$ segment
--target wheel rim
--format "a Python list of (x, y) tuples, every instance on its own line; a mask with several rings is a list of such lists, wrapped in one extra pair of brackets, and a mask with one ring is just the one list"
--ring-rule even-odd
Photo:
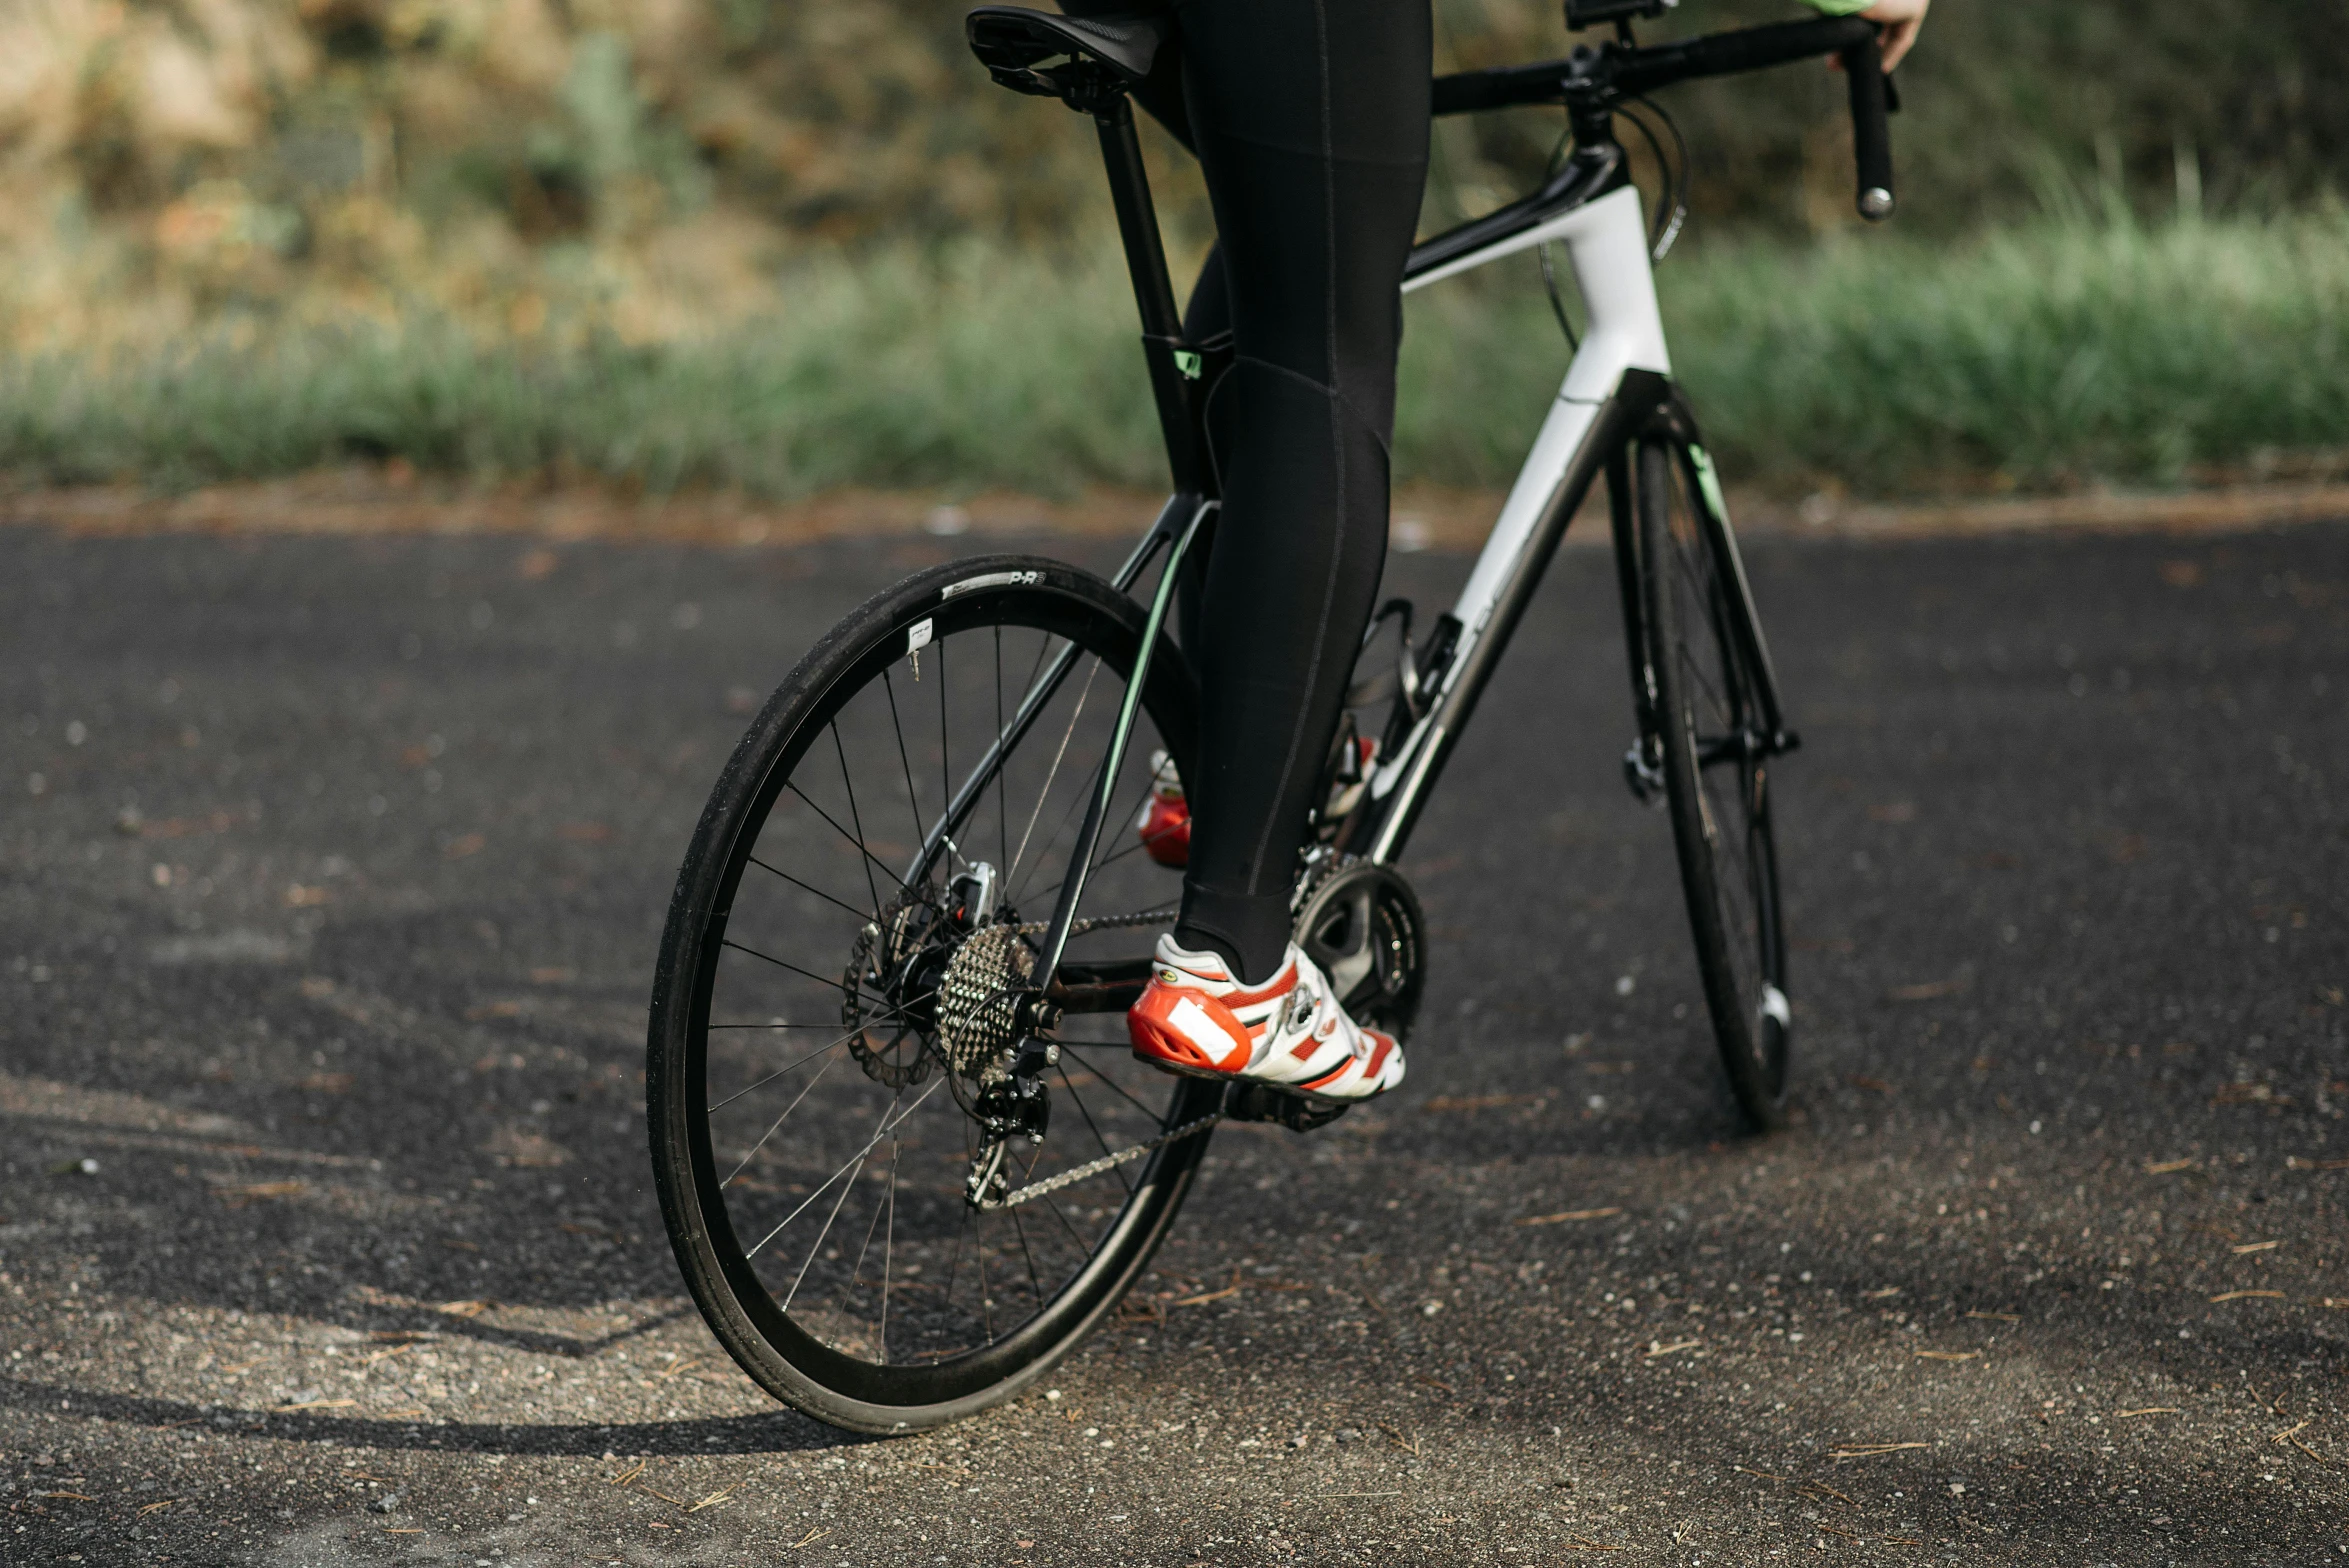
[[(919, 650), (910, 614), (885, 625), (797, 722), (735, 844), (703, 938), (684, 1098), (699, 1202), (717, 1265), (755, 1332), (796, 1368), (843, 1396), (882, 1405), (930, 1404), (990, 1388), (1100, 1310), (1122, 1285), (1134, 1233), (1149, 1226), (1197, 1152), (1176, 1143), (992, 1213), (965, 1202), (989, 1050), (951, 1048), (986, 1032), (986, 1001), (1020, 973), (1055, 895), (1122, 689), (1130, 644), (1100, 612), (1033, 593), (940, 607)], [(1149, 1144), (1199, 1114), (1200, 1091), (1133, 1062), (1116, 1014), (1072, 1017), (1060, 1061), (1045, 1074), (1055, 1116), (1044, 1142), (1005, 1150), (1011, 1184), (1042, 1183)], [(1127, 824), (1147, 792), (1160, 703), (1155, 679), (1121, 777), (1079, 916), (1127, 915), (1171, 905), (1178, 883), (1148, 861)], [(1022, 695), (1073, 635), (1085, 650), (965, 819), (938, 841), (940, 811), (1019, 709)], [(1081, 931), (1068, 958), (1137, 971), (1163, 921)], [(994, 871), (993, 923), (970, 930), (981, 861)], [(958, 1020), (939, 1013), (958, 987), (978, 1000)]]
[(1783, 1089), (1792, 1011), (1784, 991), (1783, 941), (1777, 926), (1776, 874), (1762, 721), (1729, 615), (1729, 588), (1703, 525), (1683, 461), (1670, 464), (1668, 531), (1661, 569), (1664, 592), (1670, 596), (1671, 659), (1682, 725), (1695, 766), (1695, 801), (1710, 865), (1711, 898), (1735, 995), (1744, 1044), (1763, 1085), (1774, 1099)]

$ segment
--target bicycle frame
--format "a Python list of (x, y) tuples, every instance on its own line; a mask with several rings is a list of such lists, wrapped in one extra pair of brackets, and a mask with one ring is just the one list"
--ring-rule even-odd
[[(1688, 443), (1698, 464), (1691, 487), (1727, 560), (1739, 561), (1726, 510), (1686, 405), (1676, 389), (1655, 287), (1643, 206), (1619, 145), (1593, 139), (1539, 193), (1414, 247), (1402, 286), (1406, 294), (1540, 245), (1561, 244), (1586, 308), (1588, 324), (1558, 392), (1455, 605), (1437, 621), (1418, 679), (1422, 710), (1400, 744), (1378, 762), (1356, 815), (1346, 824), (1340, 847), (1382, 864), (1396, 861), (1564, 535), (1597, 480), (1641, 437), (1668, 433)], [(1182, 489), (1118, 575), (1117, 586), (1131, 587), (1177, 522), (1213, 498), (1213, 474), (1200, 417), (1215, 376), (1164, 327), (1177, 320), (1160, 242), (1143, 179), (1130, 110), (1121, 96), (1113, 113), (1097, 114), (1145, 333), (1172, 465)], [(1738, 632), (1759, 673), (1766, 731), (1772, 742), (1786, 740), (1775, 678), (1740, 566), (1735, 570)], [(1627, 572), (1623, 605), (1636, 654), (1642, 612)], [(1634, 548), (1633, 531), (1619, 514), (1615, 530), (1619, 557)], [(1644, 655), (1636, 656), (1635, 684), (1645, 695)], [(1653, 724), (1648, 702), (1639, 703), (1643, 735)], [(1157, 585), (1160, 600), (1172, 590), (1171, 571)]]
[[(1340, 830), (1338, 848), (1386, 865), (1397, 859), (1576, 512), (1601, 476), (1607, 475), (1641, 740), (1654, 734), (1653, 681), (1647, 670), (1627, 456), (1642, 441), (1667, 438), (1686, 448), (1685, 477), (1712, 542), (1731, 565), (1733, 630), (1758, 677), (1763, 748), (1791, 750), (1775, 678), (1713, 467), (1672, 376), (1641, 201), (1607, 114), (1576, 116), (1577, 151), (1540, 191), (1414, 247), (1401, 285), (1405, 294), (1540, 245), (1561, 244), (1586, 307), (1587, 327), (1539, 432), (1460, 595), (1416, 660), (1411, 726), (1373, 770), (1361, 803)], [(1229, 340), (1194, 345), (1184, 339), (1128, 97), (1101, 72), (1063, 96), (1095, 119), (1142, 326), (1142, 342), (1176, 491), (1112, 581), (1129, 592), (1163, 550), (1169, 558), (1156, 586), (1130, 690), (1140, 690), (1169, 612), (1184, 549), (1222, 498), (1204, 419), (1209, 393), (1232, 359)], [(1092, 800), (1040, 954), (1039, 974), (1051, 985), (1106, 818), (1106, 787), (1125, 755), (1135, 704), (1127, 702), (1103, 763), (1101, 799)], [(1046, 671), (918, 852), (913, 875), (932, 864), (1007, 746), (1066, 674), (1065, 659)], [(1456, 102), (1439, 101), (1438, 112), (1462, 112), (1527, 99), (1520, 77), (1546, 95), (1554, 67), (1449, 79)], [(1756, 39), (1810, 42), (1856, 25), (1873, 58), (1873, 29), (1846, 21), (1758, 30)]]

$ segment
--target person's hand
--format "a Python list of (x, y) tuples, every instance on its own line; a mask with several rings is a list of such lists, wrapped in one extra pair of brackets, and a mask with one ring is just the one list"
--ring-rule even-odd
[(1876, 4), (1858, 14), (1885, 27), (1881, 40), (1883, 70), (1889, 74), (1896, 68), (1913, 46), (1932, 0), (1879, 0)]

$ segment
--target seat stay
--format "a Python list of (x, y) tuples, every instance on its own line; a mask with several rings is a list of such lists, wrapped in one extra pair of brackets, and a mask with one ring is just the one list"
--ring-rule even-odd
[(1174, 22), (1158, 15), (1076, 18), (1005, 5), (985, 5), (968, 14), (965, 33), (973, 51), (998, 82), (1024, 93), (1057, 97), (1094, 120), (1141, 324), (1144, 352), (1175, 491), (1212, 502), (1219, 494), (1204, 432), (1204, 410), (1211, 373), (1227, 357), (1185, 339), (1129, 97), (1173, 38)]

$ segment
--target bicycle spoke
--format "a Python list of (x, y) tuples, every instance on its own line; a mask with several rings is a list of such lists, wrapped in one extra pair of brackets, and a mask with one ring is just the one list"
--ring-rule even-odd
[[(838, 1301), (837, 1310), (846, 1312), (855, 1287), (861, 1282), (862, 1265), (869, 1254), (870, 1243), (879, 1228), (884, 1206), (877, 1202), (874, 1207), (873, 1216), (862, 1239)], [(893, 1160), (895, 1151), (901, 1144), (901, 1140), (892, 1140)]]
[(853, 1170), (842, 1184), (840, 1192), (827, 1216), (826, 1221), (809, 1247), (791, 1287), (780, 1304), (781, 1310), (787, 1312), (801, 1284), (820, 1251), (847, 1198), (853, 1190), (857, 1178), (862, 1172), (865, 1162), (863, 1157), (858, 1157)]
[[(1046, 864), (1052, 847), (1059, 842), (1060, 835), (1076, 822), (1078, 810), (1090, 801), (1100, 786), (1102, 772), (1108, 761), (1106, 753), (1094, 768), (1083, 789), (1075, 794), (1052, 833), (1039, 851), (1035, 867), (1031, 869), (1031, 877)], [(1061, 880), (1033, 895), (1039, 901), (1053, 897), (1066, 882), (1068, 871), (1064, 870)], [(1103, 837), (1107, 838), (1110, 819), (1105, 817), (1103, 821)]]
[(871, 918), (871, 913), (859, 909), (770, 864), (755, 854), (748, 857), (748, 863), (761, 869), (832, 904), (855, 917), (860, 923)]
[[(844, 827), (802, 790), (794, 779), (785, 786), (834, 828), (844, 839), (858, 850), (868, 864), (867, 869), (868, 881), (871, 876), (871, 867), (878, 867), (900, 892), (907, 890), (905, 882), (875, 857), (860, 838)], [(868, 917), (878, 921), (879, 915), (877, 895), (875, 907)]]
[[(1167, 1118), (1151, 1110), (1105, 1073), (1096, 1072), (1095, 1078), (1126, 1100), (1144, 1115), (1158, 1124), (1162, 1130), (1170, 1124)], [(1065, 1067), (1062, 1072), (1065, 1078)]]
[[(1089, 1110), (1078, 1093), (1065, 1068), (1056, 1064), (1056, 1068), (1071, 1099), (1088, 1125), (1104, 1155), (1115, 1153), (1102, 1133)], [(1125, 1174), (1123, 1165), (1111, 1167), (1111, 1173), (1117, 1175), (1130, 1197), (1132, 1190), (1131, 1182)]]
[[(1004, 883), (1016, 897), (1018, 889), (1013, 879), (1020, 863), (1024, 860), (1037, 818), (1049, 796), (1077, 725), (1089, 700), (1091, 690), (1103, 662), (1096, 656), (1093, 662), (1037, 798), (1018, 850), (1004, 874)], [(1059, 833), (1056, 828), (1052, 841), (1056, 841)], [(1072, 803), (1070, 815), (1076, 807)]]
[[(877, 1022), (903, 1017), (904, 1009), (929, 998), (933, 993), (922, 993), (887, 1013), (881, 1014), (840, 1035), (792, 1063), (780, 1068), (722, 1100), (706, 1108), (712, 1114), (770, 1082), (789, 1073), (813, 1058), (850, 1041)], [(782, 1027), (837, 1027), (833, 1025), (818, 1026), (779, 1026)], [(744, 1025), (735, 1027), (776, 1027)]]
[(885, 690), (906, 790), (915, 843), (920, 845), (926, 838), (913, 780), (890, 669), (885, 666), (882, 671)]
[(1036, 1303), (1040, 1309), (1045, 1301), (1044, 1291), (1019, 1211), (1015, 1207), (1010, 1214), (1026, 1265)]
[[(1147, 773), (1140, 782), (1131, 809), (1113, 817), (1105, 818), (1104, 844), (1113, 836), (1107, 831), (1106, 824), (1132, 824), (1137, 817), (1142, 803), (1147, 800), (1155, 782)], [(1106, 857), (1095, 861), (1088, 875), (1094, 875), (1127, 856), (1146, 848), (1148, 843), (1136, 832), (1130, 835), (1123, 846)]]
[[(854, 788), (845, 756), (845, 749), (839, 734), (837, 718), (830, 727), (855, 830), (855, 840), (861, 852), (865, 850), (861, 819)], [(881, 905), (871, 868), (877, 861), (869, 852), (864, 851), (865, 871), (877, 921)]]
[(810, 971), (800, 966), (749, 947), (729, 938), (722, 941), (723, 946), (800, 975), (851, 996), (857, 995), (855, 989), (840, 981)]
[[(837, 1058), (823, 1068), (779, 1114), (769, 1128), (742, 1158), (724, 1180), (719, 1183), (721, 1189), (734, 1181), (791, 1114), (837, 1062)], [(826, 1049), (837, 1049), (835, 1045)]]
[[(835, 1171), (757, 1244), (745, 1251), (745, 1260), (753, 1257), (830, 1187), (852, 1165), (859, 1165), (888, 1133), (893, 1125), (886, 1110), (883, 1115), (883, 1123), (866, 1145)], [(916, 1111), (940, 1086), (935, 1083), (896, 1119), (899, 1124)], [(891, 1110), (898, 1102), (892, 1100)]]
[(886, 1200), (888, 1215), (884, 1233), (884, 1254), (880, 1324), (878, 1334), (880, 1358), (883, 1365), (888, 1365), (887, 1331), (890, 1288), (893, 1274), (894, 1211), (903, 1143), (902, 1139), (893, 1142), (889, 1187)]
[(1054, 1216), (1068, 1236), (1072, 1247), (1081, 1259), (1088, 1250), (1088, 1245), (1069, 1220), (1054, 1194), (1046, 1194), (1041, 1201)]
[[(1093, 864), (1088, 874), (1090, 878), (1131, 854), (1147, 848), (1146, 842), (1136, 832), (1127, 841), (1124, 846)], [(1057, 882), (1032, 894), (1034, 900), (1039, 903), (1056, 896), (1066, 877), (1062, 882)], [(1122, 816), (1105, 818), (1104, 843), (1111, 838), (1105, 824), (1119, 822), (1131, 823), (1137, 813), (1129, 810)], [(1142, 797), (1146, 797), (1152, 782), (1146, 777), (1140, 787)], [(1064, 830), (1074, 815), (1074, 806), (1059, 826)], [(1057, 840), (1059, 828), (1053, 837)]]
[(980, 1303), (987, 1344), (991, 1346), (996, 1338), (992, 1322), (992, 1307), (991, 1290), (986, 1267), (986, 1252), (983, 1242), (979, 1239), (974, 1221), (974, 1235), (973, 1254), (980, 1281)]
[(953, 1302), (954, 1285), (959, 1276), (959, 1265), (965, 1237), (972, 1233), (972, 1212), (966, 1204), (963, 1211), (961, 1222), (957, 1229), (954, 1250), (951, 1256), (948, 1280), (945, 1289), (945, 1304), (950, 1307)]

